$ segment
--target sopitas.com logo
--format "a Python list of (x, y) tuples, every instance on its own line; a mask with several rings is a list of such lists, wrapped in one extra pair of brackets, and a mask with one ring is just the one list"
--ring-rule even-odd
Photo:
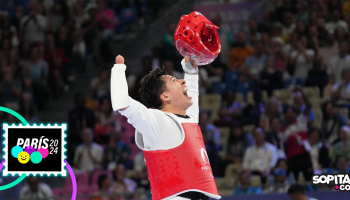
[(350, 191), (350, 179), (349, 174), (328, 174), (326, 175), (314, 175), (312, 179), (313, 180), (313, 184), (318, 185), (316, 184), (321, 184), (334, 185), (334, 187), (336, 190), (343, 191)]

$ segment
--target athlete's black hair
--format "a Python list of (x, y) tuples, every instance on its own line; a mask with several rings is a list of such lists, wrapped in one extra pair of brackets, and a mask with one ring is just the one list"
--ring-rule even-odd
[(140, 83), (140, 88), (138, 92), (142, 102), (148, 107), (152, 107), (157, 109), (161, 109), (163, 107), (163, 103), (160, 97), (160, 96), (166, 89), (166, 84), (163, 75), (168, 75), (164, 69), (163, 67), (158, 67), (150, 72), (149, 74), (142, 78), (141, 82)]

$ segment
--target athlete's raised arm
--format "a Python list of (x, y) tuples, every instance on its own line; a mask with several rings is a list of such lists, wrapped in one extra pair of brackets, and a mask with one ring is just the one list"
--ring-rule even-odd
[(198, 70), (198, 66), (197, 66), (191, 62), (189, 57), (187, 55), (182, 61), (181, 63), (185, 74), (184, 78), (186, 82), (187, 87), (189, 88), (188, 92), (187, 92), (189, 97), (192, 97), (192, 100), (193, 104), (187, 110), (186, 114), (192, 118), (198, 123), (199, 111), (198, 99), (199, 93), (198, 83), (199, 79)]
[(112, 106), (114, 111), (119, 111), (123, 115), (128, 118), (128, 122), (134, 126), (142, 135), (148, 139), (150, 143), (157, 144), (158, 142), (160, 136), (156, 135), (165, 131), (158, 125), (163, 124), (161, 120), (163, 119), (157, 116), (156, 110), (149, 109), (145, 106), (139, 102), (129, 97), (127, 84), (125, 72), (126, 68), (123, 57), (119, 55), (116, 59), (116, 63), (112, 69), (111, 76), (111, 94)]

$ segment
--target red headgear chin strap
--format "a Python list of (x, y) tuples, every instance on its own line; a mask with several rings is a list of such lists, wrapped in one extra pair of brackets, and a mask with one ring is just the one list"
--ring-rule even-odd
[(216, 26), (200, 13), (198, 12), (193, 12), (188, 15), (182, 16), (174, 34), (175, 44), (177, 49), (182, 56), (190, 56), (192, 60), (196, 61), (198, 65), (205, 65), (210, 63), (215, 60), (217, 56), (221, 50), (221, 46), (219, 36), (217, 30), (219, 27)]

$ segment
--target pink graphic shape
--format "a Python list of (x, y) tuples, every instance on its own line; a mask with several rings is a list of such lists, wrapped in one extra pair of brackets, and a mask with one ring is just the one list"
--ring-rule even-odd
[(41, 147), (37, 150), (40, 154), (41, 153), (43, 159), (47, 157), (49, 154), (49, 150), (46, 148)]
[(36, 151), (34, 147), (30, 146), (28, 146), (23, 150), (26, 152), (30, 155), (34, 152)]
[(338, 189), (340, 187), (336, 185), (335, 188), (336, 189)]

